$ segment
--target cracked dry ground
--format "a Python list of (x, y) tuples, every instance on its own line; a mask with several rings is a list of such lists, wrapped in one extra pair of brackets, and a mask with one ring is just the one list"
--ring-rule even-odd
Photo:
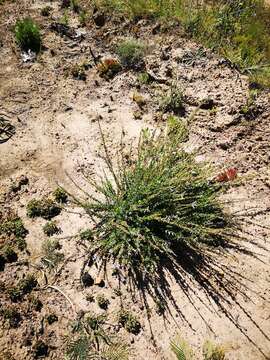
[[(196, 359), (200, 359), (199, 349), (204, 340), (210, 338), (226, 346), (228, 360), (256, 360), (270, 358), (269, 270), (270, 148), (270, 117), (269, 92), (260, 91), (248, 112), (243, 110), (249, 100), (248, 80), (211, 52), (183, 37), (180, 28), (176, 25), (163, 29), (148, 21), (133, 23), (121, 18), (107, 19), (105, 26), (98, 30), (92, 22), (87, 28), (81, 28), (83, 39), (72, 39), (61, 36), (48, 28), (52, 20), (39, 17), (40, 9), (46, 2), (21, 3), (7, 5), (5, 16), (0, 13), (1, 27), (0, 110), (17, 131), (8, 141), (0, 144), (0, 205), (2, 211), (15, 210), (22, 219), (29, 232), (26, 238), (27, 250), (21, 253), (17, 262), (6, 265), (1, 274), (1, 282), (10, 285), (15, 284), (29, 272), (37, 274), (39, 286), (33, 293), (44, 304), (41, 310), (32, 309), (28, 297), (18, 304), (21, 320), (18, 328), (10, 328), (0, 316), (0, 354), (8, 351), (17, 360), (34, 358), (35, 343), (41, 339), (49, 346), (48, 359), (64, 358), (63, 336), (67, 333), (69, 323), (81, 311), (103, 312), (97, 305), (86, 300), (86, 294), (104, 294), (110, 301), (108, 312), (111, 323), (122, 303), (137, 314), (143, 329), (138, 336), (130, 336), (123, 328), (117, 333), (132, 345), (132, 359), (171, 359), (169, 342), (177, 332), (197, 349)], [(110, 139), (110, 151), (114, 154), (123, 132), (126, 143), (135, 142), (144, 126), (152, 128), (166, 125), (166, 117), (158, 113), (158, 100), (172, 81), (184, 89), (187, 119), (203, 99), (211, 99), (206, 106), (198, 110), (190, 125), (188, 149), (197, 151), (198, 161), (207, 160), (219, 169), (234, 167), (238, 170), (238, 179), (229, 186), (224, 198), (225, 206), (243, 220), (245, 236), (253, 241), (247, 244), (253, 255), (233, 252), (231, 258), (224, 258), (220, 253), (218, 258), (224, 269), (224, 286), (217, 298), (208, 296), (201, 285), (193, 285), (194, 291), (186, 293), (174, 278), (170, 278), (170, 294), (165, 319), (157, 314), (151, 296), (147, 298), (149, 310), (138, 294), (132, 295), (127, 285), (123, 284), (121, 298), (115, 295), (116, 281), (109, 268), (103, 289), (96, 284), (86, 290), (80, 283), (80, 272), (85, 259), (84, 249), (73, 235), (90, 225), (80, 209), (69, 203), (56, 219), (63, 232), (58, 236), (65, 258), (57, 273), (48, 274), (48, 282), (63, 291), (73, 302), (74, 309), (60, 292), (44, 287), (44, 274), (37, 270), (42, 255), (41, 246), (45, 236), (42, 230), (45, 219), (30, 220), (26, 215), (26, 204), (33, 198), (50, 195), (59, 183), (77, 196), (78, 191), (71, 179), (86, 187), (83, 173), (100, 173), (103, 164), (99, 156), (101, 140), (97, 121)], [(99, 78), (90, 54), (90, 46), (97, 56), (114, 56), (114, 47), (121, 37), (138, 37), (147, 44), (146, 68), (160, 79), (166, 79), (165, 85), (155, 81), (148, 85), (139, 85), (136, 71), (123, 71), (109, 81)], [(36, 62), (23, 64), (13, 43), (10, 27), (16, 19), (27, 10), (41, 24), (45, 48)], [(74, 80), (70, 74), (70, 66), (83, 61), (89, 63), (86, 81)], [(135, 90), (144, 96), (145, 104), (142, 111), (133, 100)], [(226, 269), (235, 274), (235, 285), (226, 283)], [(58, 315), (58, 321), (50, 325), (43, 321), (51, 313)], [(13, 189), (23, 174), (29, 183)], [(89, 267), (89, 273), (99, 282), (95, 267)], [(6, 307), (8, 300), (1, 293), (0, 305)], [(53, 2), (54, 16), (60, 15), (57, 3)], [(78, 28), (77, 19), (72, 19), (71, 27)], [(233, 291), (229, 294), (225, 293), (227, 288)]]

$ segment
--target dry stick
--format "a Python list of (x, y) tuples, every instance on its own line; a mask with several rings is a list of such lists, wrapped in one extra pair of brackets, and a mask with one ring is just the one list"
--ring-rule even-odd
[(66, 299), (70, 304), (74, 312), (76, 312), (75, 306), (73, 302), (71, 300), (61, 289), (57, 287), (52, 285), (48, 285), (48, 286), (44, 288), (46, 289), (50, 288), (55, 290), (61, 293)]
[(89, 46), (90, 53), (94, 61), (95, 65), (98, 65), (99, 62), (98, 59), (93, 52), (92, 48), (90, 47)]

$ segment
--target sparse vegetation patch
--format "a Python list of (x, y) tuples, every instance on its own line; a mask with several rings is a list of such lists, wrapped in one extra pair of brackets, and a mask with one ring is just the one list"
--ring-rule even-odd
[(100, 5), (108, 8), (112, 11), (121, 12), (132, 18), (151, 18), (155, 17), (161, 19), (165, 26), (173, 19), (179, 19), (187, 35), (192, 37), (209, 47), (228, 59), (232, 64), (250, 76), (252, 82), (256, 82), (264, 86), (270, 86), (270, 29), (269, 25), (270, 15), (270, 10), (265, 1), (261, 0), (250, 0), (244, 1), (240, 0), (230, 1), (211, 1), (181, 0), (176, 2), (172, 0), (161, 1), (157, 0), (146, 1), (136, 0), (129, 0), (125, 1), (115, 0), (97, 0), (96, 2)]
[(120, 342), (118, 338), (111, 332), (106, 323), (106, 316), (101, 315), (97, 316), (96, 315), (86, 314), (82, 319), (74, 324), (71, 335), (67, 337), (66, 344), (66, 356), (68, 360), (81, 359), (79, 360), (95, 359), (114, 360), (112, 359), (123, 360), (128, 360), (129, 356), (128, 346), (124, 342)]

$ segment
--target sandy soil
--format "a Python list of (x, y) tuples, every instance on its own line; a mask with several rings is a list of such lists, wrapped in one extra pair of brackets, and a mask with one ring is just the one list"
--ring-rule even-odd
[[(33, 348), (36, 341), (41, 338), (50, 345), (49, 359), (63, 358), (63, 335), (67, 333), (69, 324), (80, 310), (102, 312), (95, 303), (88, 303), (86, 294), (105, 294), (110, 300), (108, 315), (112, 322), (121, 304), (135, 312), (141, 321), (142, 330), (138, 336), (131, 336), (122, 328), (118, 333), (132, 345), (131, 359), (144, 360), (173, 359), (168, 342), (179, 332), (196, 350), (196, 359), (201, 359), (200, 348), (207, 338), (224, 345), (227, 350), (227, 360), (251, 360), (270, 359), (269, 283), (270, 187), (270, 129), (269, 125), (270, 115), (269, 94), (266, 90), (259, 93), (250, 112), (244, 114), (241, 110), (247, 104), (249, 93), (247, 79), (221, 59), (182, 36), (179, 27), (157, 31), (156, 24), (146, 21), (135, 23), (122, 19), (107, 19), (104, 27), (98, 29), (92, 19), (87, 28), (79, 28), (78, 20), (70, 15), (70, 25), (85, 35), (81, 41), (63, 37), (50, 30), (50, 23), (62, 17), (58, 2), (37, 1), (0, 6), (0, 39), (3, 45), (0, 49), (1, 62), (0, 75), (0, 112), (16, 129), (15, 135), (0, 145), (0, 206), (4, 209), (11, 208), (17, 211), (29, 232), (27, 239), (28, 251), (20, 255), (20, 262), (7, 265), (0, 278), (9, 284), (19, 281), (27, 271), (36, 272), (42, 255), (41, 245), (45, 238), (42, 228), (46, 221), (42, 219), (32, 220), (26, 216), (26, 205), (31, 199), (49, 195), (60, 184), (76, 195), (80, 194), (71, 179), (87, 189), (83, 173), (100, 173), (104, 165), (99, 155), (101, 142), (98, 121), (111, 142), (110, 152), (115, 153), (123, 131), (127, 143), (135, 142), (142, 128), (163, 126), (167, 119), (158, 115), (158, 98), (169, 86), (157, 83), (139, 86), (136, 72), (125, 71), (108, 81), (99, 77), (89, 50), (90, 45), (96, 55), (104, 57), (114, 54), (114, 45), (121, 37), (134, 36), (141, 38), (148, 45), (147, 68), (157, 76), (178, 84), (184, 91), (188, 117), (203, 99), (211, 98), (214, 104), (211, 108), (199, 110), (190, 126), (189, 149), (198, 151), (198, 161), (207, 160), (219, 169), (234, 167), (238, 169), (238, 181), (228, 186), (224, 199), (228, 210), (237, 214), (250, 214), (241, 218), (246, 238), (253, 241), (246, 244), (253, 255), (232, 251), (229, 258), (219, 254), (218, 261), (224, 270), (224, 289), (219, 289), (213, 298), (206, 292), (204, 283), (193, 285), (194, 292), (185, 292), (177, 278), (168, 277), (170, 295), (165, 318), (157, 314), (151, 296), (142, 299), (138, 291), (132, 296), (128, 286), (123, 285), (121, 299), (112, 292), (118, 285), (109, 268), (104, 289), (96, 285), (85, 290), (80, 283), (80, 272), (87, 255), (75, 236), (80, 230), (89, 227), (89, 218), (70, 202), (56, 219), (63, 232), (58, 236), (66, 259), (58, 274), (48, 274), (49, 282), (64, 291), (74, 304), (75, 311), (60, 292), (50, 289), (36, 291), (44, 306), (40, 312), (32, 312), (26, 302), (21, 305), (23, 320), (19, 328), (10, 330), (3, 322), (0, 332), (0, 355), (9, 350), (16, 360), (34, 359)], [(27, 13), (34, 17), (41, 25), (45, 48), (34, 63), (23, 63), (10, 30), (16, 18)], [(70, 73), (71, 66), (84, 61), (89, 63), (86, 81), (74, 80)], [(133, 91), (138, 91), (147, 99), (141, 119), (135, 119), (134, 114), (140, 109), (132, 99)], [(39, 330), (46, 314), (53, 312), (58, 315), (58, 322)], [(11, 186), (23, 174), (30, 182), (14, 193)], [(45, 5), (53, 6), (52, 19), (40, 16), (40, 9)], [(95, 266), (87, 269), (94, 278), (99, 276)], [(235, 273), (235, 279), (226, 276), (226, 268)], [(44, 280), (41, 272), (37, 272), (41, 286)], [(187, 282), (193, 282), (188, 276)], [(5, 304), (4, 297), (0, 303)]]

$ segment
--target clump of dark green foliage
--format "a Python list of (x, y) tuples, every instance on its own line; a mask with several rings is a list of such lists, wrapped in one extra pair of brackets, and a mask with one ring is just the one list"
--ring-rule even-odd
[(15, 27), (15, 35), (16, 41), (21, 48), (22, 50), (26, 51), (31, 50), (37, 53), (40, 51), (41, 47), (41, 37), (39, 28), (37, 24), (30, 18), (25, 18), (25, 19), (17, 21)]
[(14, 249), (11, 245), (4, 245), (1, 249), (1, 251), (2, 255), (7, 263), (17, 262), (18, 256)]
[(41, 217), (49, 220), (54, 217), (60, 214), (61, 210), (61, 209), (57, 203), (53, 200), (48, 198), (44, 198), (39, 200), (37, 199), (32, 199), (27, 205), (27, 214), (30, 218)]
[(53, 323), (58, 321), (58, 319), (57, 315), (53, 314), (49, 314), (46, 318), (47, 322), (49, 325), (53, 324)]
[(68, 196), (64, 189), (63, 189), (60, 187), (58, 187), (58, 189), (57, 187), (53, 193), (53, 196), (56, 202), (61, 203), (59, 204), (63, 204), (67, 202), (68, 198)]
[(105, 310), (107, 309), (109, 304), (109, 300), (102, 294), (98, 295), (97, 294), (96, 300), (98, 305), (101, 309)]
[(2, 214), (0, 212), (0, 271), (4, 270), (5, 264), (10, 263), (17, 261), (18, 257), (16, 250), (17, 249), (21, 251), (25, 249), (26, 245), (25, 238), (28, 233), (27, 229), (25, 228), (21, 219), (16, 214), (12, 213)]
[(52, 236), (61, 232), (61, 230), (57, 225), (55, 221), (50, 221), (46, 223), (43, 227), (43, 232), (48, 236)]
[(111, 359), (124, 360), (128, 360), (128, 348), (126, 344), (120, 342), (110, 331), (106, 322), (106, 317), (102, 315), (96, 316), (87, 314), (81, 320), (77, 321), (73, 324), (72, 334), (66, 338), (66, 356), (68, 360), (80, 359), (81, 360), (96, 359), (113, 360)]
[(74, 79), (85, 81), (87, 77), (86, 76), (85, 67), (83, 65), (75, 64), (71, 69), (71, 75), (72, 75)]
[(9, 243), (11, 247), (12, 246), (16, 245), (19, 250), (23, 251), (26, 247), (25, 237), (27, 236), (28, 232), (29, 231), (25, 228), (21, 219), (15, 215), (5, 220), (1, 223), (0, 224), (0, 236), (5, 237), (6, 241), (5, 244)]
[(144, 67), (144, 59), (145, 47), (142, 43), (137, 40), (133, 39), (126, 39), (121, 42), (118, 46), (116, 51), (118, 55), (122, 65), (127, 68), (130, 68), (139, 69)]
[(3, 316), (4, 320), (8, 321), (10, 327), (13, 328), (17, 328), (19, 325), (22, 319), (20, 312), (13, 306), (8, 306), (10, 307), (2, 308), (0, 310), (0, 314)]
[(28, 233), (28, 232), (25, 228), (21, 219), (22, 218), (16, 217), (10, 220), (7, 220), (0, 224), (0, 234), (4, 234), (8, 236), (14, 235), (17, 238), (25, 238)]
[(123, 326), (127, 331), (136, 335), (140, 332), (141, 328), (141, 324), (140, 323), (137, 319), (136, 316), (129, 311), (123, 309), (119, 311), (118, 316), (118, 320), (119, 324)]

